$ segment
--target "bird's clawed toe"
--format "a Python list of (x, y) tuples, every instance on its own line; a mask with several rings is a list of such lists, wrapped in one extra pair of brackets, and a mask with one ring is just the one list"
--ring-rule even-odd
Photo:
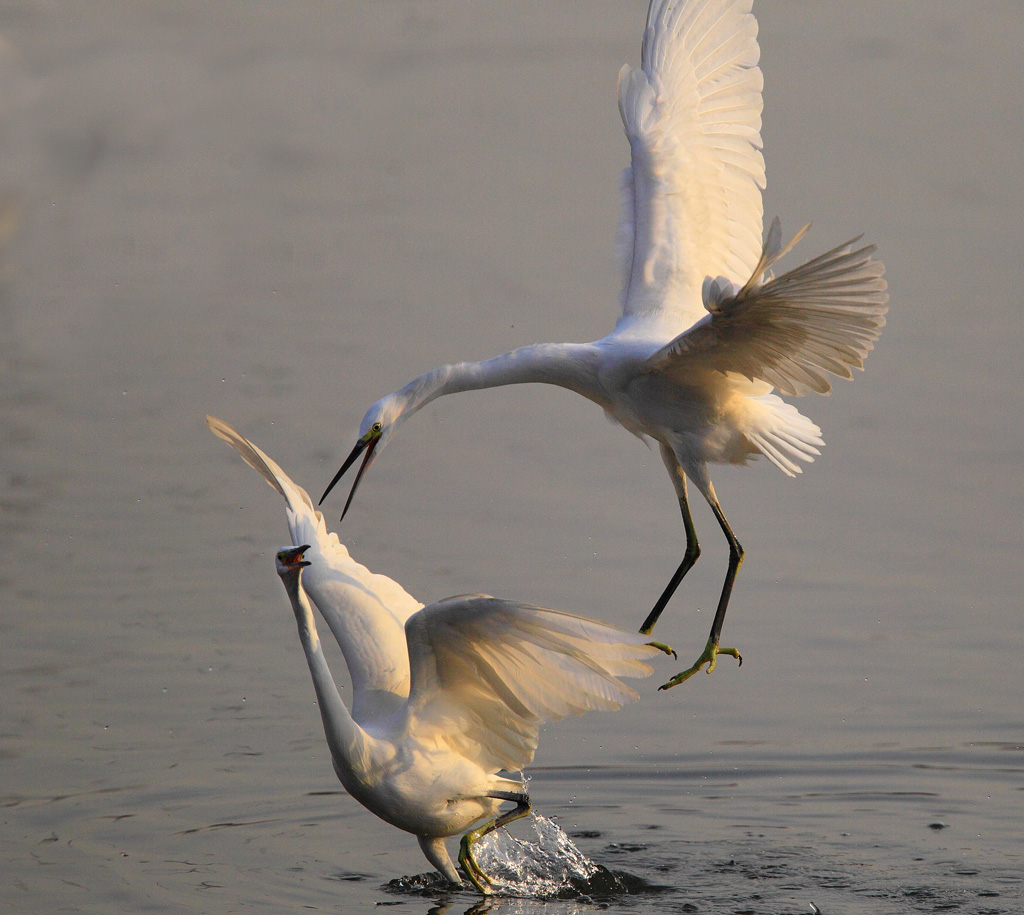
[(459, 862), (471, 883), (485, 896), (492, 892), (492, 881), (475, 860), (471, 849), (472, 841), (471, 837), (468, 833), (462, 840), (460, 845)]
[(698, 660), (688, 669), (678, 674), (660, 687), (659, 691), (669, 689), (684, 682), (707, 665), (707, 673), (711, 674), (717, 665), (718, 655), (726, 655), (737, 659), (739, 666), (742, 666), (742, 656), (736, 648), (721, 648), (710, 638), (705, 648)]

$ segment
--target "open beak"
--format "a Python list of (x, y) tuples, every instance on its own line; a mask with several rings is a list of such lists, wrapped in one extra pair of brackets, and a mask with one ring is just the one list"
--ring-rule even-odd
[(303, 568), (312, 564), (308, 561), (304, 560), (304, 553), (311, 547), (307, 544), (280, 551), (278, 555), (279, 559), (284, 566), (289, 567), (296, 567)]
[(343, 510), (340, 520), (343, 520), (351, 504), (357, 488), (366, 470), (372, 462), (373, 453), (380, 440), (380, 434), (368, 433), (364, 438), (360, 439), (331, 482), (325, 490), (318, 504), (321, 504), (334, 487), (358, 457), (365, 449), (365, 455), (356, 476), (351, 490)]

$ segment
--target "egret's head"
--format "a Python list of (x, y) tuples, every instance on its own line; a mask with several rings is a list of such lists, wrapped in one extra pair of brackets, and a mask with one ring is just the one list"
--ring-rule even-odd
[(293, 577), (297, 580), (302, 568), (312, 564), (304, 559), (304, 552), (309, 549), (309, 545), (286, 547), (278, 551), (275, 558), (276, 570), (281, 578), (285, 579)]
[(362, 477), (393, 432), (398, 418), (402, 414), (395, 395), (389, 395), (376, 403), (367, 411), (360, 426), (359, 437), (353, 449), (331, 482), (325, 490), (320, 500), (320, 505), (361, 453), (365, 453), (341, 516), (342, 520), (348, 510)]

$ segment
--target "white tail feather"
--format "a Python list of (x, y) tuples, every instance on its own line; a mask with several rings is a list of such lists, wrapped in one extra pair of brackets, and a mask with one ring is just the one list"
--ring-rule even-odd
[(749, 398), (749, 426), (743, 430), (749, 441), (776, 466), (790, 477), (802, 473), (800, 462), (812, 462), (824, 445), (820, 428), (791, 405), (772, 393)]

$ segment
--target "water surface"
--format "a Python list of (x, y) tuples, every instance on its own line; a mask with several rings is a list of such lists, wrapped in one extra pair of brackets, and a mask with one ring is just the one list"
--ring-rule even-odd
[[(618, 173), (628, 157), (613, 96), (617, 68), (638, 58), (643, 2), (475, 4), (134, 4), (103, 1), (89, 4), (0, 3), (0, 454), (0, 629), (1, 911), (225, 911), (384, 905), (425, 913), (439, 900), (386, 890), (387, 881), (427, 870), (413, 839), (368, 816), (333, 780), (291, 615), (271, 564), (286, 535), (278, 497), (205, 429), (207, 411), (234, 424), (316, 493), (349, 450), (365, 406), (424, 370), (541, 340), (594, 340), (612, 326), (619, 296), (613, 253)], [(549, 727), (530, 775), (537, 809), (561, 822), (591, 859), (646, 881), (647, 890), (608, 902), (615, 909), (676, 912), (1012, 912), (1024, 910), (1020, 586), (1024, 477), (1019, 370), (1022, 176), (1018, 158), (1024, 30), (1016, 3), (760, 3), (765, 92), (766, 208), (790, 230), (815, 220), (800, 253), (809, 256), (861, 231), (882, 250), (892, 294), (890, 322), (863, 375), (799, 406), (825, 430), (825, 454), (795, 481), (764, 465), (712, 473), (725, 510), (747, 551), (724, 632), (746, 657), (665, 695), (648, 683), (636, 708)], [(521, 387), (438, 401), (406, 427), (376, 464), (341, 532), (358, 559), (400, 581), (422, 601), (478, 590), (637, 625), (680, 558), (683, 531), (659, 458), (567, 391)], [(704, 553), (657, 629), (687, 659), (703, 645), (726, 565), (726, 548), (708, 510), (695, 508)], [(544, 903), (543, 911), (588, 910), (600, 902)], [(443, 903), (462, 913), (476, 900), (460, 893)]]

